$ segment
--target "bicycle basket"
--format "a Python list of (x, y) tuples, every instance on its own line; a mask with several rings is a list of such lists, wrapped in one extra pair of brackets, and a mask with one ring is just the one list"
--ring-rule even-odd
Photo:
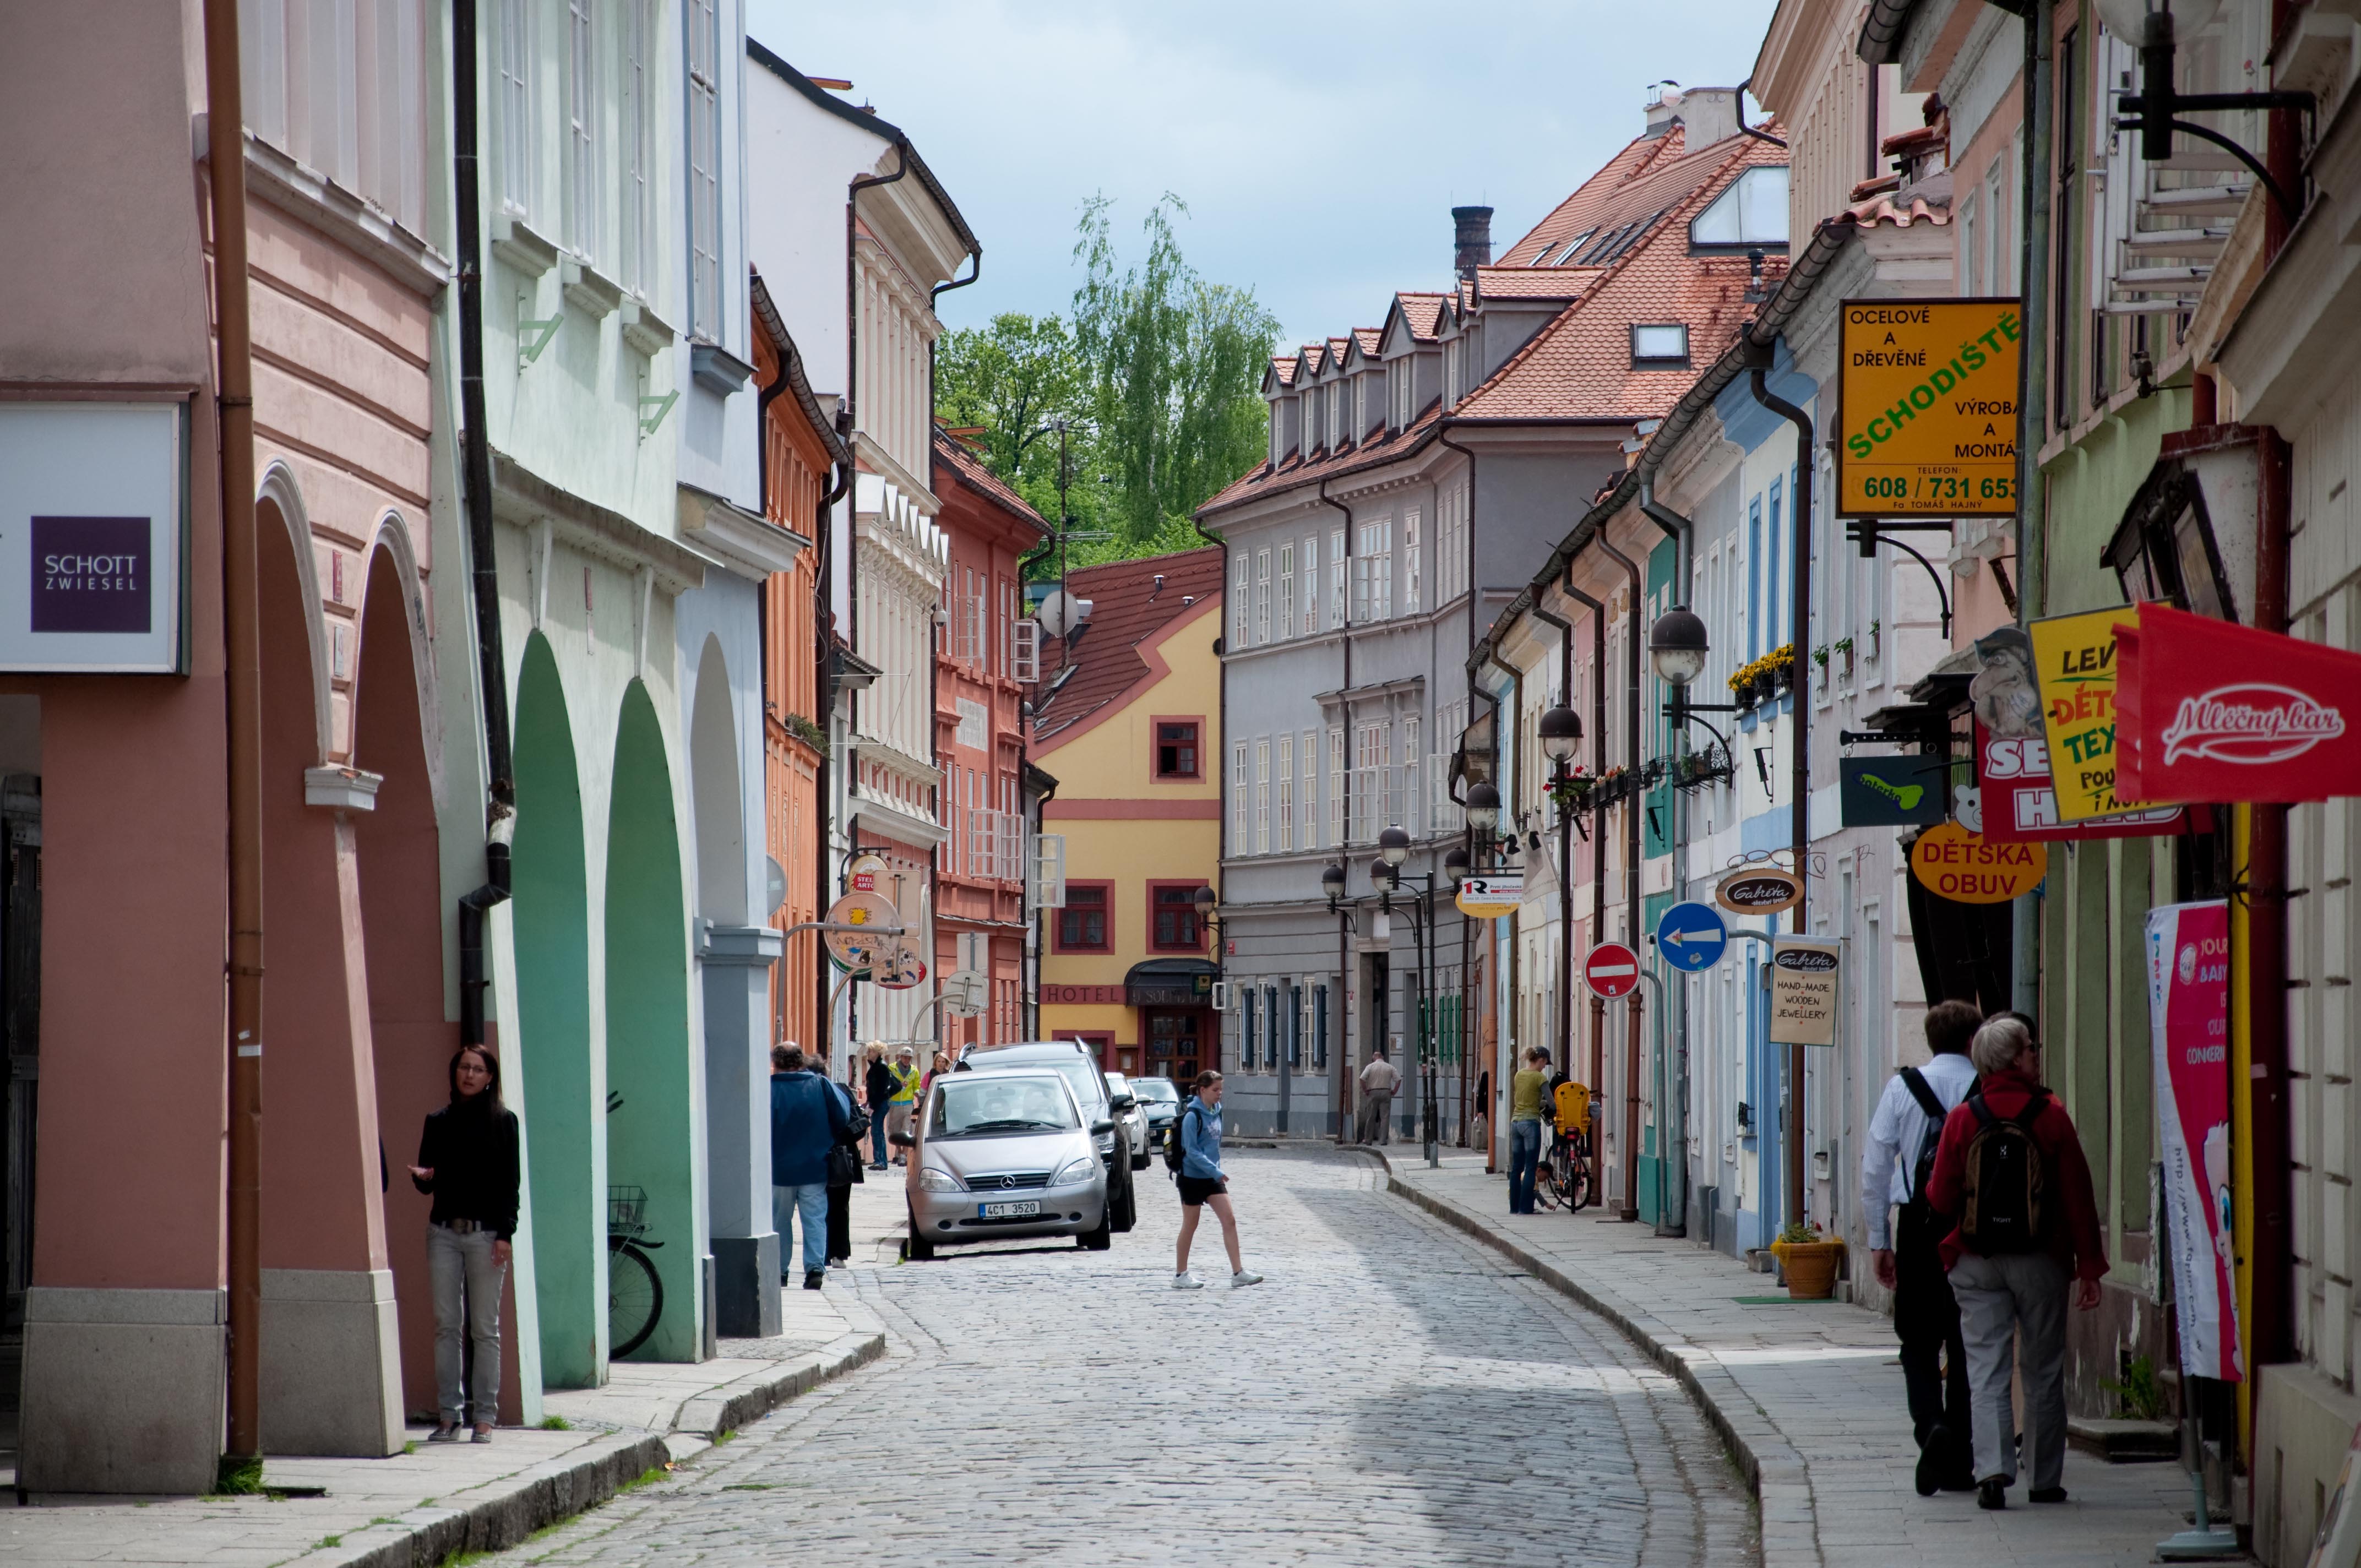
[(636, 1185), (610, 1185), (609, 1191), (609, 1235), (636, 1238), (645, 1231), (644, 1214), (647, 1200), (644, 1189)]

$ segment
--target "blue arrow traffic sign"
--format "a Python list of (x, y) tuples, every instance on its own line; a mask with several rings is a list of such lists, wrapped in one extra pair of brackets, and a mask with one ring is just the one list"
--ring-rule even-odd
[(1727, 928), (1719, 912), (1706, 904), (1687, 901), (1672, 906), (1662, 916), (1655, 935), (1659, 950), (1675, 969), (1693, 972), (1708, 969), (1718, 962), (1726, 951), (1729, 940)]

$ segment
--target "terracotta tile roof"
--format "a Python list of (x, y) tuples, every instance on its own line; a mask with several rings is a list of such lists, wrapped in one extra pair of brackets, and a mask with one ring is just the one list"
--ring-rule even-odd
[(1413, 339), (1420, 341), (1434, 341), (1438, 334), (1442, 313), (1446, 297), (1442, 293), (1402, 291), (1397, 293), (1396, 300)]
[[(1203, 612), (1210, 599), (1217, 601), (1223, 587), (1224, 551), (1215, 545), (1171, 554), (1115, 562), (1071, 572), (1066, 582), (1071, 592), (1093, 602), (1087, 630), (1073, 641), (1071, 675), (1060, 682), (1056, 674), (1067, 658), (1063, 640), (1045, 639), (1041, 654), (1044, 681), (1035, 703), (1036, 745), (1052, 745), (1060, 735), (1122, 697), (1151, 669), (1138, 647), (1181, 616)], [(1159, 590), (1153, 580), (1159, 573), (1165, 579)]]
[(1291, 386), (1294, 382), (1298, 367), (1298, 360), (1293, 356), (1274, 356), (1270, 360), (1271, 371), (1282, 386)]
[(1303, 345), (1298, 355), (1301, 375), (1316, 377), (1326, 371), (1328, 352), (1325, 344)]
[(979, 493), (1005, 511), (1046, 536), (1049, 526), (1035, 509), (996, 476), (972, 449), (938, 428), (935, 433), (934, 448), (938, 463), (952, 471), (962, 484)]
[(1379, 352), (1382, 335), (1382, 328), (1356, 328), (1352, 334), (1362, 356), (1374, 358)]
[(1401, 432), (1384, 432), (1360, 444), (1314, 455), (1308, 460), (1293, 455), (1275, 467), (1267, 462), (1255, 467), (1202, 504), (1195, 515), (1209, 519), (1215, 511), (1274, 488), (1289, 488), (1300, 483), (1312, 483), (1394, 461), (1425, 445), (1440, 423), (1442, 413), (1440, 400), (1428, 403), (1415, 421)]
[(1596, 280), (1602, 269), (1595, 268), (1565, 268), (1525, 269), (1486, 267), (1476, 270), (1476, 293), (1479, 299), (1510, 299), (1570, 300), (1576, 297)]
[(1535, 258), (1589, 231), (1599, 233), (1646, 219), (1679, 199), (1728, 159), (1731, 139), (1692, 154), (1686, 144), (1685, 129), (1676, 124), (1669, 134), (1634, 139), (1499, 258), (1497, 266), (1530, 266)]
[(1889, 191), (1876, 193), (1847, 209), (1860, 226), (1868, 227), (1883, 223), (1905, 229), (1918, 221), (1948, 225), (1952, 219), (1949, 201), (1931, 202), (1925, 196), (1914, 193), (1906, 203), (1898, 203), (1895, 192)]

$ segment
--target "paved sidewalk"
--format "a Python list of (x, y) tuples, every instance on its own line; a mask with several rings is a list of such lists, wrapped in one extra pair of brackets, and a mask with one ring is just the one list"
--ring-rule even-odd
[(1737, 1299), (1783, 1294), (1769, 1277), (1688, 1241), (1655, 1239), (1647, 1228), (1580, 1214), (1508, 1215), (1505, 1179), (1485, 1174), (1481, 1157), (1448, 1152), (1436, 1170), (1401, 1146), (1362, 1150), (1387, 1162), (1391, 1190), (1486, 1241), (1551, 1285), (1607, 1317), (1687, 1387), (1731, 1446), (1761, 1501), (1763, 1568), (2071, 1568), (2151, 1563), (2154, 1543), (2185, 1526), (2187, 1479), (2175, 1464), (2111, 1464), (2074, 1450), (2066, 1467), (2067, 1504), (2028, 1507), (2020, 1485), (2004, 1512), (1982, 1512), (1971, 1493), (1917, 1497), (1912, 1480), (1916, 1455), (1890, 1318), (1845, 1303), (1744, 1305)]
[[(280, 1497), (170, 1498), (43, 1497), (0, 1513), (0, 1563), (66, 1568), (81, 1564), (204, 1564), (230, 1568), (406, 1568), (513, 1544), (676, 1463), (820, 1383), (873, 1361), (885, 1348), (882, 1323), (835, 1275), (828, 1290), (785, 1290), (783, 1333), (772, 1339), (720, 1342), (718, 1359), (696, 1365), (617, 1363), (605, 1388), (547, 1393), (544, 1409), (573, 1430), (502, 1429), (491, 1444), (428, 1445), (429, 1426), (411, 1428), (411, 1453), (380, 1460), (266, 1459), (265, 1486), (320, 1494)], [(856, 1220), (856, 1255), (863, 1232), (879, 1228)]]

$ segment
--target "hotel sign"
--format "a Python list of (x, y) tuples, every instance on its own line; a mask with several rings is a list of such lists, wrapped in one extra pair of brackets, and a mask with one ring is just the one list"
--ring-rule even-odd
[(1854, 300), (1841, 305), (1837, 464), (1839, 515), (1851, 517), (2011, 515), (2016, 510), (2020, 302), (2010, 299)]
[(0, 671), (175, 674), (187, 668), (183, 634), (187, 516), (186, 404), (179, 402), (84, 401), (0, 404)]

